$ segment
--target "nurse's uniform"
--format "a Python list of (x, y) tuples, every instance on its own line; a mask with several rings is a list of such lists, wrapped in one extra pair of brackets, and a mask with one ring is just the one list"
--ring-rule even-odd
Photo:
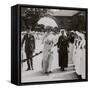
[(69, 49), (68, 58), (68, 62), (69, 64), (73, 64), (73, 54), (74, 44), (73, 43), (69, 43), (69, 46), (68, 51)]
[(80, 68), (81, 64), (81, 61), (80, 63), (81, 58), (81, 54), (80, 45), (80, 40), (79, 39), (75, 39), (74, 45), (73, 58), (73, 62), (75, 66), (76, 73), (79, 75), (81, 75), (80, 69), (81, 67)]
[(74, 66), (76, 66), (76, 62), (77, 52), (77, 39), (75, 39), (74, 42), (73, 50), (73, 54), (72, 58)]
[(84, 37), (81, 43), (81, 71), (82, 79), (85, 79), (86, 77), (86, 66), (85, 55), (86, 57), (85, 52), (85, 40)]

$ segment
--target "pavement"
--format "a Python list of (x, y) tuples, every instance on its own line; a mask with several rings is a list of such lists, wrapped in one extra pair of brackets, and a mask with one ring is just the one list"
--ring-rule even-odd
[(77, 75), (76, 74), (73, 66), (69, 66), (69, 67), (64, 70), (66, 71), (61, 71), (60, 68), (53, 69), (52, 71), (53, 72), (49, 74), (45, 74), (41, 71), (43, 70), (32, 70), (26, 71), (22, 71), (22, 75), (20, 76), (22, 76), (22, 80), (20, 81), (25, 82), (30, 82), (43, 81), (54, 81), (58, 80), (56, 81), (61, 80), (74, 80), (78, 79)]

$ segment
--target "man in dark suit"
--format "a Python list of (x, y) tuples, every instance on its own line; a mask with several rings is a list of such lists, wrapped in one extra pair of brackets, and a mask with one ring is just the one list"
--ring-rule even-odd
[(31, 34), (31, 30), (28, 29), (26, 35), (24, 35), (24, 37), (21, 43), (21, 48), (23, 46), (24, 40), (25, 42), (25, 50), (27, 61), (27, 66), (28, 64), (27, 72), (29, 70), (33, 70), (33, 65), (32, 56), (35, 49), (35, 39), (33, 35)]
[(64, 71), (64, 68), (68, 66), (68, 42), (67, 38), (64, 33), (65, 33), (65, 30), (61, 30), (61, 35), (58, 40), (58, 50), (59, 62), (59, 66), (60, 66), (62, 71)]

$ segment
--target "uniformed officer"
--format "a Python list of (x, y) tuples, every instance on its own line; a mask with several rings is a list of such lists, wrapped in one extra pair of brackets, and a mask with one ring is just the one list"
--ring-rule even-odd
[(24, 35), (24, 37), (21, 43), (22, 46), (20, 47), (22, 47), (25, 40), (25, 50), (27, 61), (27, 65), (28, 67), (26, 71), (31, 70), (33, 70), (33, 65), (32, 56), (35, 49), (35, 41), (34, 37), (31, 33), (31, 30), (28, 29), (26, 35)]

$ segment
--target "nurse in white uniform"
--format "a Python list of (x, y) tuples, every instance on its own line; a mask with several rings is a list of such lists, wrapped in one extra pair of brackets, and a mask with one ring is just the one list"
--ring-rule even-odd
[(80, 70), (81, 66), (81, 54), (80, 45), (81, 41), (79, 36), (77, 32), (76, 35), (77, 33), (74, 43), (73, 58), (73, 62), (75, 66), (75, 70), (78, 76), (80, 77), (81, 75), (81, 68)]
[(85, 39), (84, 35), (82, 35), (81, 48), (80, 46), (81, 52), (81, 73), (82, 79), (85, 79), (86, 77), (86, 66), (85, 55), (86, 57), (85, 52)]

